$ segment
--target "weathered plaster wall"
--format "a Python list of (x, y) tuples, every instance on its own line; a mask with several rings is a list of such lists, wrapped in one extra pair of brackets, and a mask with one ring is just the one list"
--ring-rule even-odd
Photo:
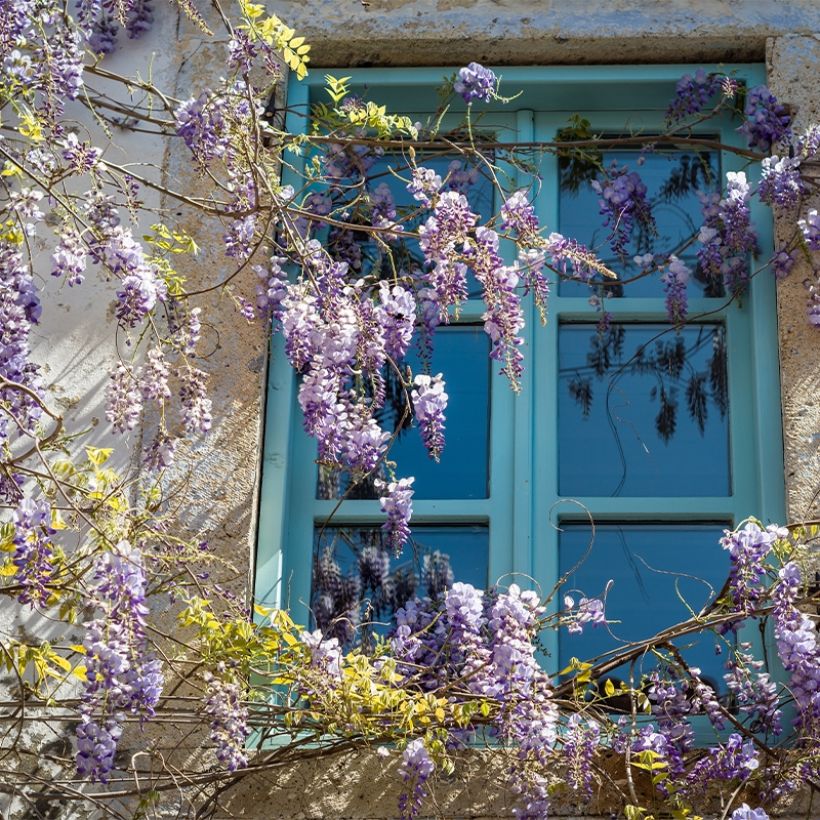
[(786, 33), (811, 34), (820, 30), (820, 6), (812, 0), (598, 0), (361, 0), (348, 0), (343, 5), (334, 0), (279, 0), (276, 11), (313, 44), (312, 59), (317, 66), (418, 65), (456, 65), (471, 60), (495, 64), (546, 64), (729, 61), (762, 60), (766, 38)]
[[(817, 518), (820, 511), (820, 364), (817, 353), (818, 347), (817, 329), (809, 326), (805, 319), (806, 290), (804, 282), (813, 275), (808, 259), (800, 258), (789, 278), (778, 284), (778, 307), (788, 516), (792, 522)], [(788, 35), (771, 41), (767, 59), (771, 86), (776, 96), (789, 102), (796, 112), (798, 127), (820, 122), (820, 37)], [(778, 238), (785, 241), (794, 229), (794, 223), (784, 219), (776, 225)], [(815, 163), (810, 172), (820, 184), (820, 163)], [(817, 197), (803, 209), (820, 205)]]

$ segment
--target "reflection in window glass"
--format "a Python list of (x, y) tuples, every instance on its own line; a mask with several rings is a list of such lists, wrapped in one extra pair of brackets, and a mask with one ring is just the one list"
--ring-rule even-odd
[[(385, 635), (393, 613), (416, 595), (437, 598), (455, 581), (470, 583), (480, 588), (487, 587), (489, 535), (488, 527), (476, 525), (431, 526), (419, 525), (414, 527), (412, 537), (398, 558), (392, 555), (380, 528), (365, 526), (328, 526), (323, 529), (317, 524), (314, 536), (313, 572), (311, 599), (311, 609), (315, 623), (326, 635), (338, 637), (341, 641), (368, 640), (370, 631)], [(368, 629), (355, 632), (358, 625), (370, 624)]]
[[(472, 325), (451, 325), (437, 328), (429, 373), (444, 373), (448, 398), (446, 444), (438, 463), (431, 459), (424, 447), (417, 427), (402, 427), (389, 452), (389, 459), (397, 462), (402, 476), (415, 476), (415, 499), (487, 498), (488, 492), (489, 405), (490, 377), (489, 339), (481, 327)], [(373, 483), (376, 476), (372, 476), (353, 487), (349, 487), (349, 477), (320, 468), (317, 498), (335, 498), (349, 489), (347, 498), (377, 498)], [(387, 382), (386, 399), (379, 421), (383, 428), (395, 430), (404, 416), (406, 397), (399, 385), (394, 370), (387, 370), (385, 374)], [(415, 375), (424, 371), (418, 353), (414, 351), (407, 361)]]
[(730, 494), (727, 367), (724, 325), (717, 324), (691, 324), (674, 333), (667, 325), (614, 323), (603, 333), (593, 324), (563, 324), (559, 330), (558, 440), (559, 444), (559, 492), (565, 496), (724, 496)]
[[(729, 568), (728, 556), (717, 543), (728, 523), (690, 524), (598, 524), (593, 540), (589, 524), (562, 523), (559, 538), (560, 574), (570, 573), (560, 594), (572, 596), (577, 604), (581, 596), (600, 597), (609, 581), (614, 581), (607, 594), (606, 613), (608, 621), (617, 621), (606, 626), (586, 627), (582, 635), (573, 635), (562, 629), (559, 635), (559, 668), (564, 669), (572, 657), (590, 659), (623, 643), (644, 639), (691, 616), (688, 607), (697, 612), (719, 592)], [(686, 639), (678, 644), (688, 664), (699, 668), (714, 682), (716, 691), (726, 690), (722, 677), (727, 648), (707, 634)], [(635, 668), (636, 682), (657, 664), (653, 655), (639, 660)], [(629, 680), (629, 666), (612, 672), (620, 680)], [(723, 646), (722, 654), (716, 654), (715, 644)]]
[[(719, 155), (711, 151), (660, 150), (644, 153), (637, 150), (605, 151), (602, 156), (604, 167), (614, 162), (638, 172), (647, 189), (647, 201), (651, 204), (657, 231), (655, 236), (636, 230), (623, 258), (616, 257), (609, 245), (610, 227), (605, 227), (598, 203), (600, 195), (594, 191), (587, 180), (577, 180), (577, 189), (566, 172), (562, 176), (559, 205), (559, 231), (566, 236), (574, 237), (596, 251), (605, 263), (627, 281), (641, 272), (632, 260), (634, 256), (663, 251), (676, 253), (693, 271), (688, 287), (690, 297), (723, 295), (714, 291), (715, 283), (709, 283), (710, 291), (706, 291), (707, 281), (696, 269), (697, 244), (693, 242), (703, 222), (702, 209), (699, 194), (717, 190), (720, 178)], [(660, 297), (664, 295), (659, 272), (655, 273), (619, 287), (606, 287), (605, 292), (607, 296)], [(559, 292), (562, 296), (582, 296), (588, 293), (587, 285), (563, 280)]]

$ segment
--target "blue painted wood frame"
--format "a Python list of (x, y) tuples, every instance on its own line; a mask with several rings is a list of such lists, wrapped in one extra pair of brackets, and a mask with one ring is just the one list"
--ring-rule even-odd
[[(513, 397), (502, 378), (492, 380), (491, 493), (487, 500), (415, 501), (415, 522), (482, 522), (490, 524), (490, 579), (515, 571), (548, 591), (558, 578), (558, 529), (561, 519), (581, 509), (560, 506), (557, 482), (557, 405), (554, 369), (557, 365), (557, 332), (562, 319), (596, 319), (586, 299), (553, 295), (547, 328), (539, 327), (528, 302), (524, 350), (527, 368), (521, 395)], [(720, 311), (728, 331), (732, 495), (723, 497), (582, 498), (578, 501), (600, 521), (739, 521), (752, 514), (768, 522), (785, 520), (779, 374), (774, 282), (769, 272), (756, 276), (741, 308), (734, 304)], [(294, 378), (285, 358), (279, 336), (271, 345), (255, 589), (256, 599), (263, 604), (291, 607), (297, 620), (307, 618), (314, 522), (327, 516), (336, 502), (315, 500), (315, 468), (310, 461), (314, 446), (301, 430)], [(549, 140), (575, 110), (589, 117), (597, 128), (614, 131), (630, 128), (659, 129), (676, 81), (690, 65), (502, 68), (503, 92), (523, 92), (510, 106), (488, 106), (484, 125), (496, 123), (511, 141)], [(452, 69), (424, 68), (420, 69), (336, 69), (328, 73), (350, 76), (353, 91), (368, 89), (373, 97), (392, 105), (398, 113), (427, 110), (434, 98), (432, 90)], [(313, 71), (306, 81), (289, 83), (287, 129), (294, 132), (306, 131), (308, 106), (323, 95), (322, 71)], [(607, 302), (616, 319), (664, 320), (663, 299), (624, 298)], [(546, 157), (538, 209), (542, 225), (557, 226), (558, 180), (553, 158)], [(346, 501), (333, 516), (336, 523), (363, 523), (380, 521), (377, 501)], [(771, 219), (766, 209), (754, 203), (752, 214), (760, 239), (760, 263), (770, 257), (773, 245)], [(764, 69), (756, 64), (703, 67), (731, 73), (751, 86), (765, 82)], [(690, 300), (690, 317), (714, 310), (723, 300), (696, 299)], [(283, 181), (299, 187), (300, 156), (293, 156)], [(724, 152), (721, 172), (743, 169), (743, 160)], [(461, 319), (476, 320), (483, 311), (480, 302), (467, 302)], [(720, 129), (723, 142), (742, 144), (733, 126), (725, 122)], [(557, 658), (557, 637), (547, 636), (546, 653)], [(550, 424), (533, 424), (535, 407)]]

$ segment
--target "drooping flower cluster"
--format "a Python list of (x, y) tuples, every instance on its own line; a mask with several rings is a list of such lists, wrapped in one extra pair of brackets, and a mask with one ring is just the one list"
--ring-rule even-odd
[(627, 253), (627, 245), (631, 242), (636, 227), (648, 235), (655, 232), (655, 222), (647, 195), (647, 189), (640, 176), (636, 171), (630, 171), (627, 166), (620, 166), (614, 161), (607, 169), (603, 181), (593, 180), (590, 185), (600, 197), (599, 201), (600, 213), (605, 217), (604, 224), (610, 228), (609, 240), (613, 251), (622, 257)]
[(497, 232), (485, 227), (478, 227), (475, 232), (475, 239), (466, 254), (478, 280), (481, 284), (487, 309), (483, 316), (484, 328), (492, 343), (490, 355), (492, 359), (504, 363), (501, 372), (508, 377), (514, 390), (520, 389), (519, 383), (523, 370), (523, 356), (518, 347), (523, 344), (523, 339), (519, 334), (525, 324), (519, 297), (516, 291), (519, 279), (517, 267), (504, 265), (499, 254), (499, 238)]
[(160, 662), (148, 649), (145, 630), (148, 611), (145, 600), (146, 580), (141, 550), (122, 540), (112, 550), (101, 553), (97, 560), (93, 580), (92, 600), (98, 615), (87, 624), (83, 645), (86, 653), (86, 681), (80, 706), (81, 722), (77, 728), (77, 769), (80, 776), (105, 782), (114, 766), (117, 747), (126, 713), (150, 718), (162, 692), (163, 678)]
[(800, 228), (805, 242), (808, 248), (813, 251), (820, 251), (820, 212), (816, 209), (809, 209), (805, 218), (798, 219), (798, 225)]
[(433, 208), (433, 213), (419, 229), (420, 243), (428, 269), (426, 276), (430, 286), (435, 293), (442, 321), (447, 321), (449, 308), (462, 302), (467, 297), (467, 266), (463, 260), (463, 249), (469, 237), (469, 232), (477, 222), (478, 216), (470, 210), (467, 197), (454, 191), (446, 191), (437, 198)]
[(572, 597), (567, 594), (564, 598), (564, 605), (567, 611), (565, 620), (569, 634), (582, 634), (585, 625), (591, 624), (593, 627), (606, 624), (606, 619), (603, 601), (597, 598), (582, 597), (579, 602), (577, 610), (573, 612), (576, 603)]
[(697, 237), (702, 246), (698, 251), (699, 264), (706, 276), (716, 282), (721, 282), (734, 296), (743, 293), (749, 278), (749, 254), (757, 251), (757, 238), (751, 223), (749, 204), (750, 190), (744, 172), (727, 172), (727, 188), (725, 197), (721, 199), (718, 194), (701, 195), (704, 217), (704, 223)]
[(686, 320), (688, 303), (687, 296), (687, 286), (691, 272), (687, 265), (672, 254), (669, 259), (669, 266), (667, 271), (662, 275), (661, 280), (664, 285), (667, 315), (671, 323), (680, 326)]
[(247, 766), (248, 758), (245, 742), (250, 732), (248, 725), (248, 710), (242, 699), (242, 689), (237, 681), (217, 676), (209, 675), (204, 710), (209, 719), (210, 739), (216, 746), (216, 758), (230, 772)]
[(784, 106), (778, 102), (765, 85), (751, 88), (747, 94), (745, 108), (746, 122), (738, 129), (746, 135), (750, 147), (759, 149), (764, 152), (768, 153), (774, 145), (785, 139), (789, 138), (791, 134), (791, 117)]
[(5, 241), (0, 241), (0, 401), (8, 407), (11, 417), (6, 413), (0, 414), (0, 448), (9, 438), (32, 433), (35, 425), (42, 415), (42, 408), (37, 400), (42, 388), (39, 366), (30, 360), (30, 336), (32, 328), (40, 319), (42, 309), (30, 270), (23, 262), (22, 256), (17, 247)]
[(382, 512), (387, 513), (387, 519), (381, 529), (386, 533), (389, 547), (393, 550), (394, 554), (399, 554), (410, 535), (409, 522), (412, 516), (413, 476), (388, 483), (380, 480), (376, 481), (376, 491), (386, 493), (379, 499)]
[(771, 527), (763, 529), (753, 522), (749, 522), (741, 529), (733, 531), (725, 531), (720, 545), (729, 552), (731, 562), (730, 579), (730, 589), (734, 609), (743, 615), (750, 612), (765, 593), (765, 586), (763, 580), (767, 573), (766, 559), (776, 539), (784, 534), (779, 528)]
[(54, 546), (51, 539), (55, 531), (51, 525), (51, 509), (45, 500), (36, 501), (29, 497), (24, 497), (20, 502), (13, 516), (14, 534), (13, 541), (15, 549), (12, 561), (16, 568), (15, 581), (23, 587), (18, 595), (19, 603), (46, 606), (49, 596), (47, 585), (51, 580), (53, 569), (53, 554)]
[(807, 189), (799, 170), (801, 162), (799, 158), (771, 156), (763, 159), (761, 165), (762, 178), (758, 188), (758, 195), (760, 200), (785, 211), (792, 210), (797, 206)]
[(579, 713), (573, 713), (567, 721), (567, 730), (563, 741), (562, 754), (567, 770), (567, 783), (572, 791), (588, 801), (592, 796), (593, 774), (593, 761), (600, 739), (600, 725), (593, 720), (585, 720)]
[(703, 111), (706, 107), (723, 88), (723, 79), (721, 75), (698, 69), (694, 75), (685, 74), (677, 81), (674, 98), (667, 109), (666, 117), (668, 122), (674, 122)]
[(803, 731), (805, 742), (817, 744), (820, 740), (820, 644), (815, 620), (808, 614), (800, 611), (795, 605), (803, 580), (800, 568), (796, 562), (790, 562), (779, 571), (779, 582), (774, 592), (774, 604), (775, 637), (777, 644), (778, 655), (789, 676), (789, 688), (798, 707), (798, 721)]
[(454, 91), (462, 97), (466, 103), (470, 103), (476, 100), (488, 102), (495, 96), (498, 83), (498, 79), (493, 71), (476, 62), (471, 62), (466, 67), (462, 67), (458, 72), (454, 85)]
[(427, 789), (426, 784), (435, 767), (422, 739), (417, 739), (409, 742), (402, 755), (402, 760), (399, 772), (406, 785), (399, 799), (399, 815), (402, 820), (413, 820), (419, 815), (423, 802), (427, 795)]
[(419, 424), (423, 442), (430, 456), (438, 461), (444, 446), (445, 413), (448, 401), (448, 395), (444, 390), (445, 384), (442, 374), (440, 373), (435, 376), (420, 374), (415, 377), (411, 395), (416, 418)]

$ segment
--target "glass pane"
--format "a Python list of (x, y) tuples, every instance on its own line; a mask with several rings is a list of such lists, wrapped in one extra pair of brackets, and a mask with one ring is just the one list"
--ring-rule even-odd
[(368, 640), (368, 635), (355, 632), (360, 624), (369, 624), (364, 633), (385, 634), (393, 613), (415, 595), (437, 597), (455, 581), (466, 582), (483, 589), (488, 585), (489, 528), (479, 525), (445, 526), (420, 525), (413, 527), (412, 537), (398, 558), (387, 547), (381, 529), (373, 526), (329, 526), (322, 529), (317, 525), (314, 536), (313, 574), (311, 598), (311, 610), (317, 627), (343, 641)]
[(677, 333), (665, 325), (614, 323), (603, 333), (593, 324), (563, 324), (559, 329), (558, 439), (559, 443), (559, 492), (565, 496), (724, 496), (730, 494), (727, 366), (724, 326), (717, 324), (688, 325)]
[[(605, 151), (602, 156), (604, 166), (608, 167), (613, 162), (638, 173), (647, 189), (646, 197), (652, 207), (656, 226), (656, 234), (635, 230), (623, 258), (619, 258), (612, 250), (608, 238), (612, 228), (604, 226), (604, 217), (600, 215), (599, 196), (587, 180), (579, 181), (576, 190), (566, 170), (562, 175), (559, 199), (559, 232), (582, 242), (596, 251), (602, 260), (626, 281), (640, 273), (633, 261), (634, 256), (649, 253), (675, 253), (694, 271), (688, 285), (689, 297), (718, 296), (723, 294), (703, 291), (707, 282), (696, 270), (696, 243), (692, 242), (703, 222), (699, 193), (717, 190), (720, 178), (719, 155), (713, 151), (696, 152), (673, 149), (663, 149), (653, 153), (634, 150)], [(620, 286), (605, 287), (607, 296), (660, 297), (664, 295), (659, 272)], [(561, 296), (583, 296), (589, 293), (588, 285), (564, 280), (558, 289)]]
[[(571, 595), (577, 605), (581, 596), (600, 597), (609, 581), (614, 581), (607, 595), (606, 610), (607, 620), (620, 622), (596, 627), (586, 626), (582, 635), (571, 634), (564, 628), (559, 633), (559, 669), (565, 668), (572, 657), (588, 660), (623, 643), (645, 639), (664, 629), (690, 617), (687, 605), (696, 613), (720, 591), (729, 569), (728, 555), (717, 543), (728, 523), (692, 524), (605, 524), (597, 526), (593, 541), (589, 524), (563, 524), (559, 535), (560, 575), (570, 574), (559, 596)], [(681, 639), (677, 644), (688, 664), (698, 667), (716, 684), (715, 690), (725, 691), (722, 675), (727, 646), (710, 634)], [(655, 657), (649, 655), (635, 663), (636, 682), (656, 664)], [(629, 677), (629, 664), (611, 673), (625, 682)], [(721, 654), (716, 654), (716, 646), (722, 646)]]
[[(389, 459), (397, 463), (397, 473), (401, 476), (415, 476), (415, 499), (488, 498), (488, 462), (490, 377), (489, 338), (479, 325), (451, 325), (437, 328), (429, 373), (444, 373), (448, 403), (444, 450), (438, 463), (431, 459), (424, 447), (417, 427), (402, 427), (389, 452)], [(320, 467), (317, 498), (335, 498), (350, 488), (347, 498), (376, 498), (372, 476), (354, 487), (349, 487), (349, 476), (334, 474)], [(395, 429), (404, 415), (405, 395), (398, 387), (395, 372), (389, 371), (385, 373), (387, 380), (387, 394), (380, 421), (384, 429)], [(414, 373), (424, 372), (418, 352), (414, 351), (407, 359)]]

